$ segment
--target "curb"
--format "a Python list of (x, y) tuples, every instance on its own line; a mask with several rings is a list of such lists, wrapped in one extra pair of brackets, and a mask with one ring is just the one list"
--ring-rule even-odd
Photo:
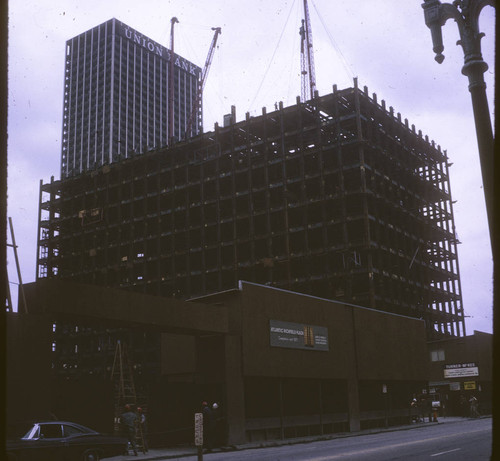
[[(360, 431), (349, 433), (341, 433), (317, 436), (313, 436), (305, 438), (296, 438), (280, 440), (275, 440), (263, 442), (229, 446), (214, 450), (210, 453), (241, 451), (244, 450), (268, 448), (290, 445), (303, 444), (337, 439), (354, 437), (358, 436), (417, 429), (434, 425), (451, 424), (471, 419), (472, 418), (450, 417), (454, 419), (449, 420), (445, 417), (435, 422), (427, 422), (417, 423), (401, 426), (396, 426), (384, 428), (367, 429)], [(169, 453), (145, 455), (140, 455), (137, 457), (129, 455), (111, 458), (117, 461), (132, 459), (137, 459), (141, 461), (149, 461), (182, 458), (196, 456), (198, 450), (194, 447), (185, 447), (186, 452)], [(490, 415), (482, 416), (476, 419), (487, 419), (493, 417)], [(187, 450), (192, 450), (192, 452), (187, 452)], [(176, 451), (175, 447), (172, 451)]]

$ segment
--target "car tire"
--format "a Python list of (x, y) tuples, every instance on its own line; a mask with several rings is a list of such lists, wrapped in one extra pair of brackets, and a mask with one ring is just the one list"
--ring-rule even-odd
[(82, 457), (81, 460), (84, 461), (98, 461), (100, 460), (100, 456), (98, 452), (94, 450), (88, 450), (84, 452)]

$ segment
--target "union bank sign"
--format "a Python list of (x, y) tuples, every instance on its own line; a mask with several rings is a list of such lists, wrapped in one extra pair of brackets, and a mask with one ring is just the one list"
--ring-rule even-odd
[[(171, 57), (170, 50), (154, 41), (128, 26), (118, 22), (116, 24), (116, 31), (117, 35), (122, 36), (136, 45), (141, 47), (167, 61), (170, 61)], [(174, 54), (175, 60), (173, 65), (195, 76), (199, 76), (200, 68), (179, 56)]]

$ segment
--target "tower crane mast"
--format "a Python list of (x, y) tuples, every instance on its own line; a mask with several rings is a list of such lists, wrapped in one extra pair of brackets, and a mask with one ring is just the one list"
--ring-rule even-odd
[(304, 102), (313, 98), (316, 90), (316, 85), (315, 68), (313, 46), (311, 22), (310, 20), (308, 4), (307, 0), (303, 0), (304, 12), (304, 18), (300, 29), (301, 41), (301, 99)]
[(198, 85), (198, 89), (195, 101), (194, 101), (189, 119), (186, 126), (185, 137), (187, 138), (190, 134), (191, 129), (194, 121), (199, 111), (200, 106), (202, 101), (203, 91), (205, 85), (208, 72), (210, 68), (214, 53), (218, 37), (221, 33), (221, 27), (213, 27), (212, 30), (215, 31), (204, 66), (202, 70), (200, 79)]
[(172, 17), (171, 20), (170, 45), (169, 86), (168, 109), (168, 146), (172, 145), (174, 134), (174, 25), (179, 22), (176, 17)]

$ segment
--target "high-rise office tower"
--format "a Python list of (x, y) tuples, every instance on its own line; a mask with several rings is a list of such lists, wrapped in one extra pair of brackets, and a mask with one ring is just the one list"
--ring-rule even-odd
[[(197, 94), (201, 69), (178, 55), (174, 55), (173, 132), (169, 132), (169, 120), (170, 50), (114, 18), (67, 41), (66, 50), (61, 168), (61, 178), (67, 178), (168, 144), (170, 139), (184, 137)], [(200, 133), (202, 124), (201, 104), (192, 124), (192, 134)]]

